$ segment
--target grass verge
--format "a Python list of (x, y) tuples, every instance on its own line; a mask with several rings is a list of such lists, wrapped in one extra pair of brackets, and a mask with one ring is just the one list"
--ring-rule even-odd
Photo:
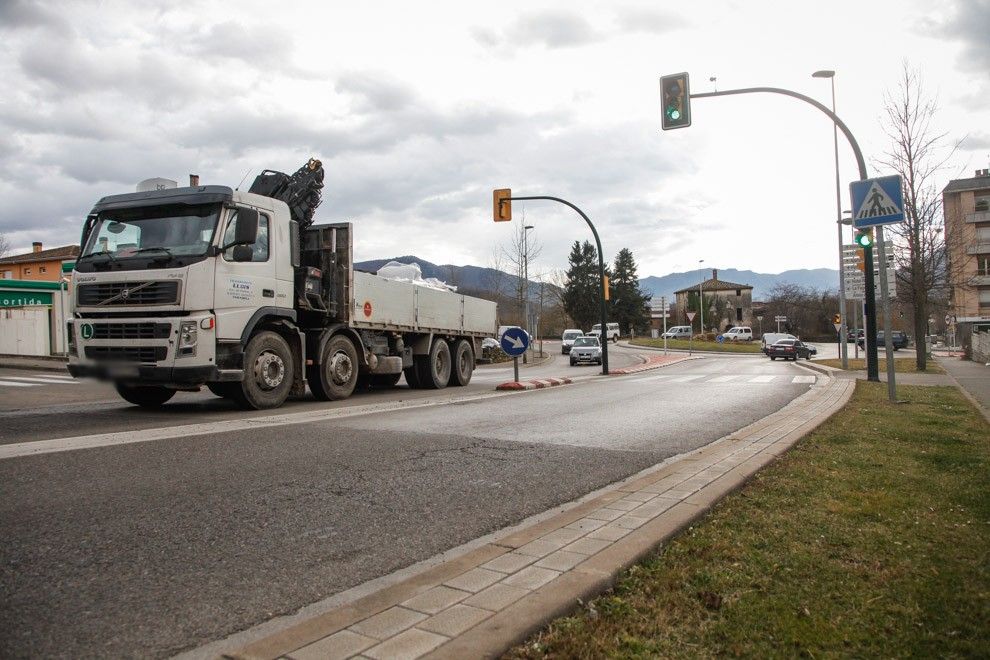
[(860, 382), (846, 407), (744, 487), (718, 504), (706, 518), (647, 560), (626, 572), (612, 591), (588, 603), (576, 615), (562, 619), (506, 655), (510, 658), (623, 658), (744, 656), (749, 657), (987, 657), (990, 647), (990, 427), (954, 388), (902, 386), (908, 404), (889, 404), (885, 384)]
[[(941, 374), (945, 373), (944, 369), (939, 365), (930, 359), (927, 362), (927, 368), (924, 372), (916, 370), (916, 361), (914, 357), (908, 358), (894, 358), (894, 369), (895, 373), (918, 373)], [(865, 358), (848, 358), (848, 370), (866, 370), (866, 362)], [(841, 359), (815, 359), (814, 363), (841, 369)], [(878, 361), (878, 370), (881, 374), (886, 372), (886, 359), (881, 357)]]
[[(733, 353), (761, 353), (761, 342), (726, 342), (722, 343), (705, 341), (691, 341), (679, 339), (667, 339), (667, 345), (670, 349), (703, 351)], [(641, 338), (630, 340), (631, 345), (664, 348), (664, 339), (651, 339)]]

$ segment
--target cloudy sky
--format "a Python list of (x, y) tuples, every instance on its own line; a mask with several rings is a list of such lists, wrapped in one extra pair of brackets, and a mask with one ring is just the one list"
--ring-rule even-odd
[[(704, 2), (296, 2), (149, 2), (0, 0), (0, 193), (0, 229), (14, 248), (27, 250), (33, 240), (50, 247), (77, 242), (81, 220), (99, 196), (132, 191), (137, 181), (157, 175), (183, 182), (194, 172), (206, 183), (236, 186), (266, 168), (291, 172), (313, 155), (324, 160), (328, 183), (317, 220), (355, 222), (356, 257), (366, 259), (413, 253), (436, 263), (491, 265), (493, 250), (508, 242), (511, 226), (491, 219), (491, 189), (510, 186), (515, 194), (563, 196), (582, 208), (596, 224), (608, 259), (625, 246), (633, 251), (643, 277), (709, 266), (767, 271), (838, 266), (831, 121), (812, 107), (782, 96), (750, 95), (694, 100), (690, 129), (660, 131), (658, 80), (661, 74), (689, 71), (694, 92), (762, 86), (790, 88), (830, 104), (829, 81), (810, 77), (818, 69), (835, 69), (838, 113), (854, 132), (870, 165), (891, 147), (880, 125), (884, 95), (895, 92), (905, 62), (940, 104), (934, 127), (962, 145), (944, 170), (944, 182), (990, 165), (990, 0), (834, 0), (828, 3), (727, 0)], [(533, 273), (564, 268), (569, 244), (592, 236), (574, 212), (548, 201), (514, 205), (514, 215), (533, 225), (543, 253), (530, 265)], [(851, 151), (839, 141), (844, 209), (855, 166)]]

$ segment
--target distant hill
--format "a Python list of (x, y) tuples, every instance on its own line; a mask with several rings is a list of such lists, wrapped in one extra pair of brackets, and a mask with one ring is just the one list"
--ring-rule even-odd
[[(374, 273), (387, 262), (418, 263), (424, 278), (434, 277), (447, 283), (469, 291), (488, 291), (501, 278), (503, 292), (511, 296), (518, 281), (517, 276), (507, 273), (500, 273), (491, 268), (474, 266), (437, 265), (412, 255), (372, 260), (355, 263), (355, 268)], [(757, 273), (750, 270), (718, 269), (718, 279), (754, 286), (753, 300), (765, 300), (774, 286), (780, 283), (788, 283), (816, 289), (838, 290), (838, 271), (830, 269), (791, 270), (776, 274)], [(641, 288), (655, 298), (665, 295), (671, 301), (676, 291), (699, 283), (711, 277), (711, 269), (698, 269), (693, 271), (669, 274), (661, 277), (651, 276), (640, 279)], [(539, 284), (530, 282), (530, 298), (535, 301), (539, 295)]]
[[(718, 279), (735, 283), (753, 286), (753, 300), (766, 300), (774, 286), (783, 282), (819, 290), (838, 290), (838, 271), (831, 269), (791, 270), (776, 274), (757, 273), (753, 271), (733, 269), (718, 269)], [(643, 290), (652, 294), (655, 299), (665, 295), (671, 301), (674, 296), (674, 292), (698, 284), (704, 279), (711, 279), (711, 269), (699, 269), (682, 273), (672, 273), (661, 277), (651, 276), (639, 280)]]

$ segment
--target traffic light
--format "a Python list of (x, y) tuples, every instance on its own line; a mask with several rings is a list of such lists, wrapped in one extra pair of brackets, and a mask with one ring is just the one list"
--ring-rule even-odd
[(841, 314), (837, 313), (833, 315), (833, 324), (841, 324)]
[(686, 72), (661, 77), (662, 129), (667, 130), (686, 127), (691, 125), (689, 83), (689, 76)]
[(865, 249), (859, 248), (861, 249), (857, 249), (857, 259), (856, 266), (858, 270), (865, 273), (866, 267), (866, 258)]
[(610, 281), (609, 276), (605, 275), (604, 278), (604, 296), (606, 301), (610, 301)]
[(495, 222), (508, 221), (512, 221), (511, 210), (511, 189), (495, 189), (493, 192), (493, 214)]
[(857, 232), (855, 239), (856, 244), (863, 248), (870, 248), (873, 244), (873, 237), (872, 230), (862, 230)]

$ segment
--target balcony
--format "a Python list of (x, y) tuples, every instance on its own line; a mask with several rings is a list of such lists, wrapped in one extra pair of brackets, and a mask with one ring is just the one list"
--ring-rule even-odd
[(983, 211), (965, 214), (964, 218), (964, 222), (968, 224), (990, 222), (990, 211)]
[(990, 242), (980, 242), (967, 248), (966, 253), (967, 255), (971, 255), (990, 254)]
[(979, 274), (970, 279), (969, 284), (971, 286), (990, 286), (990, 274), (983, 275)]

